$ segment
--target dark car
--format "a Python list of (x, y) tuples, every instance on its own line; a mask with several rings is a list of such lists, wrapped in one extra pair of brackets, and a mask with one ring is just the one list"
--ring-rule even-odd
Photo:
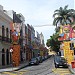
[(35, 57), (38, 59), (39, 63), (43, 63), (41, 62), (43, 61), (41, 56), (37, 56), (39, 57)]
[(43, 57), (42, 55), (42, 61), (46, 60), (45, 59), (44, 55)]
[(29, 61), (29, 65), (38, 65), (39, 63), (39, 62), (37, 58), (33, 58)]
[(68, 67), (68, 65), (66, 59), (64, 57), (58, 56), (56, 55), (54, 58), (55, 69), (56, 68), (57, 68), (61, 66), (64, 67)]

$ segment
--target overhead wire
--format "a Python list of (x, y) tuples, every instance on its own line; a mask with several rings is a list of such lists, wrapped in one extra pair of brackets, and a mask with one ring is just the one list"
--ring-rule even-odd
[(44, 25), (33, 25), (33, 27), (40, 27), (49, 26), (53, 26), (56, 27), (54, 25), (50, 24), (46, 24)]

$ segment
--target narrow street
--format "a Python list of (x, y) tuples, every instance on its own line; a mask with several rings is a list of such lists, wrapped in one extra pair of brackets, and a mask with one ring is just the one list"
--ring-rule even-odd
[(29, 66), (22, 69), (18, 71), (8, 72), (4, 72), (0, 74), (2, 75), (72, 75), (69, 70), (68, 68), (57, 68), (57, 70), (54, 66), (54, 56), (50, 56), (52, 57), (48, 59), (38, 65)]

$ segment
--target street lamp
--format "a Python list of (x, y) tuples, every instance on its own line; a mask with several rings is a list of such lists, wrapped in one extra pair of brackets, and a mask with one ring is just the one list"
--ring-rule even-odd
[(12, 67), (12, 72), (13, 70), (13, 62), (12, 57), (13, 49), (11, 47), (10, 51), (11, 55), (11, 59)]

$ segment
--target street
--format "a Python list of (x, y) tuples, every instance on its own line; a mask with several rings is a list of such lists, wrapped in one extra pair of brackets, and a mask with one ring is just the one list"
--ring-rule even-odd
[(28, 66), (24, 68), (17, 71), (9, 72), (4, 72), (0, 73), (0, 75), (72, 75), (70, 72), (68, 68), (55, 68), (54, 65), (54, 56), (51, 56), (51, 57), (38, 65)]

